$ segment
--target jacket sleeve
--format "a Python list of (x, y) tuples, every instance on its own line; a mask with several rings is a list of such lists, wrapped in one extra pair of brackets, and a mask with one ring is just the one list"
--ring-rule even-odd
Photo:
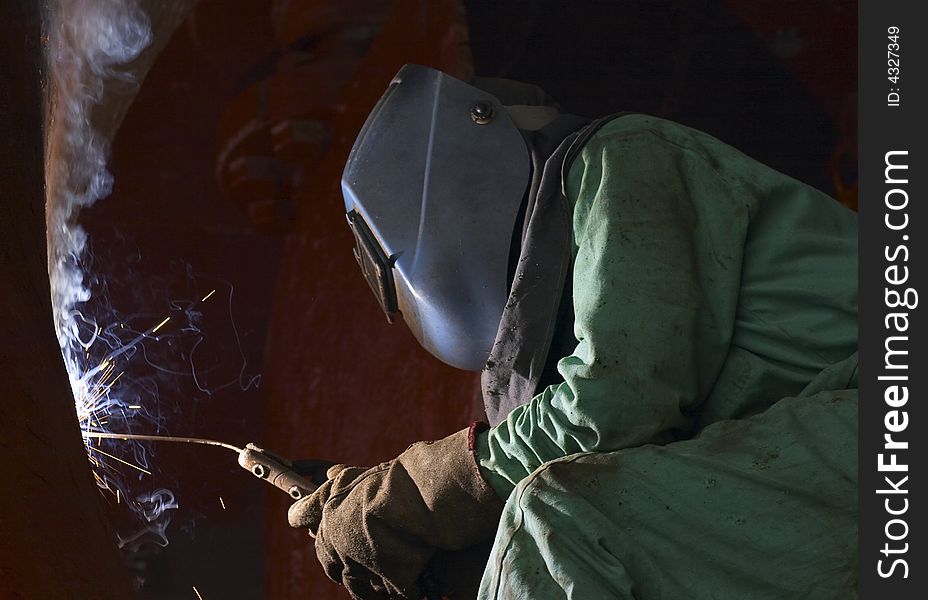
[(502, 497), (543, 462), (578, 452), (616, 450), (660, 440), (662, 436), (688, 430), (689, 416), (707, 396), (723, 364), (731, 338), (738, 299), (743, 250), (749, 223), (761, 200), (785, 185), (802, 185), (759, 164), (709, 136), (660, 119), (635, 114), (611, 121), (589, 140), (570, 169), (566, 183), (568, 196), (574, 203), (573, 228), (575, 248), (573, 292), (577, 349), (557, 364), (564, 381), (545, 389), (529, 403), (513, 410), (505, 421), (478, 436), (476, 444), (483, 474)]

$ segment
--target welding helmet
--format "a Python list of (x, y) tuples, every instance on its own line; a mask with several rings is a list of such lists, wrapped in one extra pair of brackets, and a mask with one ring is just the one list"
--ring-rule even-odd
[(517, 218), (530, 181), (530, 154), (525, 139), (497, 96), (434, 69), (408, 64), (399, 71), (367, 119), (350, 153), (341, 181), (348, 221), (355, 238), (355, 258), (390, 322), (398, 312), (422, 346), (443, 361), (462, 370), (482, 370), (492, 348), (508, 294), (510, 249)]

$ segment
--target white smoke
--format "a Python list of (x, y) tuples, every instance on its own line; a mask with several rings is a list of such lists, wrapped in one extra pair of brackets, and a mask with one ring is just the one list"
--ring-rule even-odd
[(95, 107), (103, 102), (107, 81), (130, 78), (118, 68), (134, 60), (151, 41), (151, 31), (147, 17), (133, 0), (55, 0), (47, 18), (50, 80), (52, 92), (48, 135), (47, 172), (47, 216), (49, 271), (55, 328), (72, 384), (80, 380), (79, 354), (93, 339), (81, 339), (82, 322), (76, 307), (90, 298), (90, 291), (85, 282), (81, 262), (87, 241), (86, 231), (76, 222), (77, 212), (111, 193), (113, 177), (105, 167), (111, 142), (95, 130), (90, 120)]
[[(104, 328), (82, 313), (82, 306), (92, 298), (85, 271), (88, 234), (77, 221), (80, 210), (111, 194), (113, 178), (106, 166), (112, 140), (94, 126), (94, 111), (107, 111), (108, 90), (137, 84), (125, 68), (151, 43), (152, 35), (149, 20), (135, 0), (51, 0), (46, 17), (50, 96), (46, 158), (46, 205), (50, 286), (55, 329), (74, 395), (78, 420), (84, 431), (105, 429), (103, 414), (115, 409), (125, 416), (127, 406), (111, 389), (117, 378), (113, 371), (116, 357), (132, 348), (115, 349), (111, 340), (104, 340)], [(167, 545), (164, 530), (170, 520), (170, 509), (178, 508), (170, 491), (163, 490), (132, 496), (117, 467), (130, 464), (116, 457), (121, 464), (106, 462), (109, 455), (87, 444), (98, 486), (115, 494), (118, 503), (121, 496), (142, 522), (142, 528), (127, 538), (119, 536), (119, 546), (132, 545), (152, 533), (161, 545)], [(138, 464), (137, 472), (148, 472), (144, 447), (124, 447), (111, 452), (124, 452)], [(108, 356), (100, 361), (100, 347)]]
[(142, 494), (137, 499), (142, 517), (151, 525), (127, 537), (117, 536), (118, 548), (137, 549), (140, 544), (144, 542), (154, 543), (162, 547), (168, 546), (168, 541), (164, 531), (168, 524), (162, 517), (166, 510), (177, 509), (178, 505), (172, 491), (165, 489), (159, 489), (147, 494)]

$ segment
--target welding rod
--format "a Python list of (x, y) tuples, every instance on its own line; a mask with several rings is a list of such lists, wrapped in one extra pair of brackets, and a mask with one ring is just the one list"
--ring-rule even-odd
[(214, 440), (201, 438), (183, 437), (154, 435), (131, 434), (87, 431), (82, 430), (82, 436), (85, 438), (93, 438), (148, 441), (162, 441), (180, 443), (191, 443), (216, 446), (226, 448), (235, 452), (241, 454), (244, 450), (233, 445)]
[(297, 500), (311, 494), (317, 487), (312, 482), (293, 470), (292, 462), (278, 455), (250, 443), (243, 448), (215, 440), (201, 438), (85, 431), (81, 430), (84, 439), (110, 439), (201, 444), (225, 448), (235, 452), (239, 455), (238, 464), (258, 477), (265, 480)]

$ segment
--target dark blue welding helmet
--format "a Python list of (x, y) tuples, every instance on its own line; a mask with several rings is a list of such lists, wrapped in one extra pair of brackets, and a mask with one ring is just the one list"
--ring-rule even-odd
[(507, 272), (516, 220), (530, 180), (530, 154), (525, 139), (497, 97), (439, 71), (408, 64), (399, 71), (365, 123), (351, 152), (341, 180), (348, 220), (356, 240), (355, 255), (365, 277), (391, 323), (398, 312), (424, 348), (443, 361), (460, 369), (482, 370), (492, 348), (508, 294)]

